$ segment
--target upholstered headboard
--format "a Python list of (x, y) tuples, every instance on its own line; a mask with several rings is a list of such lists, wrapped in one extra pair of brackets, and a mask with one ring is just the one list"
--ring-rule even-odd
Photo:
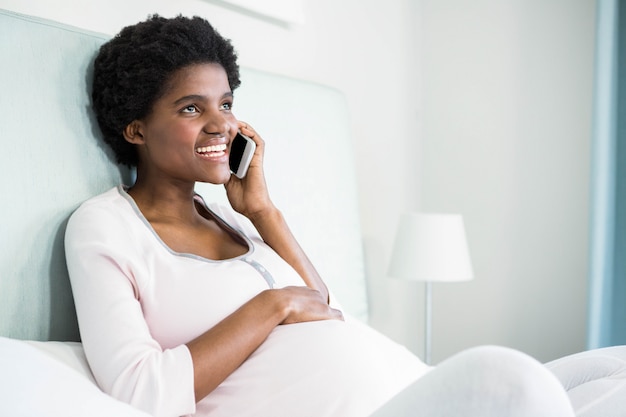
[[(97, 50), (107, 36), (45, 20), (0, 10), (0, 140), (3, 148), (0, 154), (2, 203), (0, 209), (0, 336), (42, 340), (79, 340), (78, 330), (64, 257), (63, 236), (68, 217), (80, 202), (128, 178), (130, 174), (116, 165), (102, 142), (89, 105), (90, 65)], [(263, 135), (267, 143), (266, 172), (272, 196), (289, 221), (294, 232), (347, 312), (366, 320), (367, 311), (354, 165), (347, 123), (347, 110), (341, 93), (327, 87), (249, 69), (242, 69), (242, 87), (236, 91), (236, 115), (251, 124)], [(208, 200), (226, 201), (221, 187), (202, 184), (197, 189)]]

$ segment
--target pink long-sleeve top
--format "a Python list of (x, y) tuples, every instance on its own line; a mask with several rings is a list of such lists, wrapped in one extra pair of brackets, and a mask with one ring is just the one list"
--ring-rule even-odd
[(96, 380), (104, 391), (155, 416), (173, 417), (186, 415), (226, 417), (265, 416), (366, 416), (400, 389), (427, 371), (427, 367), (405, 349), (364, 325), (352, 320), (342, 322), (333, 320), (278, 326), (252, 355), (214, 391), (202, 400), (194, 398), (193, 364), (186, 343), (202, 334), (263, 290), (291, 285), (305, 285), (298, 274), (264, 242), (248, 220), (231, 209), (223, 206), (205, 206), (224, 229), (247, 244), (249, 252), (236, 258), (217, 261), (173, 251), (159, 238), (122, 185), (83, 203), (70, 219), (65, 236), (66, 256), (84, 350)]

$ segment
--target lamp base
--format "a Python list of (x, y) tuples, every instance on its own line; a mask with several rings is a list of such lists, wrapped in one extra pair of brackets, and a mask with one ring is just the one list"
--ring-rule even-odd
[(430, 365), (431, 359), (432, 318), (432, 282), (426, 280), (425, 285), (425, 320), (424, 327), (425, 331), (424, 346), (424, 360), (427, 365)]

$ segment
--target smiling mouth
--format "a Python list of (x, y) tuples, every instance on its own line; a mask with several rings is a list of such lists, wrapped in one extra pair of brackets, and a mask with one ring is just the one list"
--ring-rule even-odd
[(209, 146), (199, 147), (195, 149), (195, 152), (201, 155), (209, 157), (219, 157), (224, 155), (226, 150), (227, 146), (226, 144), (215, 145)]

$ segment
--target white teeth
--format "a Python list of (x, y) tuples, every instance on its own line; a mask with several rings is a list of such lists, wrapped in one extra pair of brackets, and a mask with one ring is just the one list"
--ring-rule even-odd
[(196, 152), (199, 153), (206, 153), (221, 152), (225, 150), (226, 150), (227, 146), (226, 144), (218, 144), (220, 145), (216, 145), (201, 147), (196, 148)]

